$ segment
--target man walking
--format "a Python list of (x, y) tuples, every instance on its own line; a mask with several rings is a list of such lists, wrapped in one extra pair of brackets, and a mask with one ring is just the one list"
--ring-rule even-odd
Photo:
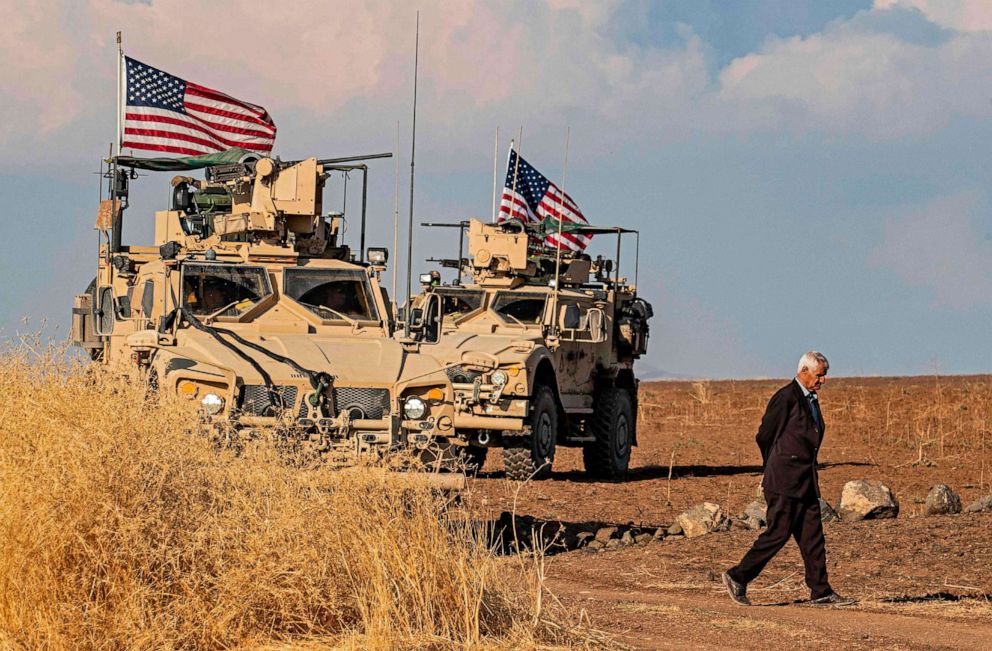
[(819, 352), (809, 351), (800, 359), (796, 378), (774, 394), (768, 404), (756, 437), (763, 458), (764, 474), (762, 485), (767, 505), (767, 526), (738, 565), (724, 572), (722, 577), (732, 600), (741, 605), (751, 605), (745, 590), (791, 537), (796, 538), (805, 566), (805, 581), (811, 591), (811, 604), (829, 606), (849, 605), (856, 602), (836, 594), (828, 583), (816, 464), (825, 426), (815, 393), (824, 384), (829, 365), (827, 359)]

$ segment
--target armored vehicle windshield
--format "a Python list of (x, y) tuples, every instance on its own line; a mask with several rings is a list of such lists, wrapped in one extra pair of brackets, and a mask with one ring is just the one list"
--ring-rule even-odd
[(529, 325), (541, 325), (547, 298), (546, 294), (503, 291), (496, 294), (492, 308), (500, 317), (507, 321)]
[(442, 299), (441, 309), (444, 318), (455, 320), (477, 311), (484, 305), (485, 291), (448, 287), (439, 287), (435, 291)]
[(240, 317), (253, 307), (263, 298), (272, 293), (267, 275), (262, 267), (209, 263), (187, 263), (182, 264), (183, 300), (184, 306), (197, 316)]
[(379, 317), (376, 309), (367, 275), (363, 271), (355, 269), (328, 269), (286, 268), (284, 272), (284, 291), (287, 296), (325, 320), (345, 320), (378, 321)]

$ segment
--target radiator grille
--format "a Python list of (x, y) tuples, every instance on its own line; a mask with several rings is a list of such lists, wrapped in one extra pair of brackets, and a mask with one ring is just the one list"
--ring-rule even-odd
[(298, 390), (296, 386), (274, 386), (275, 393), (282, 398), (282, 406), (275, 402), (266, 385), (245, 385), (242, 390), (240, 406), (243, 413), (258, 416), (273, 416), (282, 408), (291, 409), (295, 404)]
[(389, 414), (389, 389), (373, 388), (339, 387), (333, 387), (333, 402), (335, 414), (345, 410), (351, 414), (353, 418), (380, 419)]

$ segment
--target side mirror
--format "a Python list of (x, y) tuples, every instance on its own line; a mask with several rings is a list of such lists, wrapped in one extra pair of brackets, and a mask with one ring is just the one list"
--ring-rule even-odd
[(600, 343), (606, 341), (607, 337), (606, 320), (606, 316), (602, 309), (598, 308), (590, 308), (587, 313), (587, 325), (591, 341), (595, 343)]
[(115, 316), (115, 308), (113, 290), (110, 286), (99, 287), (96, 297), (97, 298), (94, 308), (94, 331), (97, 335), (104, 336), (112, 334), (114, 328)]

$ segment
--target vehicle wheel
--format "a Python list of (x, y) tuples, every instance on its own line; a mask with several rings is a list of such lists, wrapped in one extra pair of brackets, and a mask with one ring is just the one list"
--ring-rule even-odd
[(462, 456), (465, 462), (467, 471), (473, 475), (480, 471), (484, 465), (489, 452), (489, 448), (470, 445), (462, 448)]
[(512, 438), (508, 436), (503, 451), (504, 468), (507, 478), (512, 480), (543, 479), (550, 477), (559, 423), (556, 399), (551, 388), (543, 385), (536, 388), (531, 407), (531, 412), (528, 422), (530, 432), (528, 436)]
[(633, 409), (633, 401), (629, 391), (625, 389), (612, 387), (601, 390), (595, 402), (594, 412), (589, 418), (588, 424), (591, 432), (595, 437), (595, 442), (586, 444), (583, 449), (583, 460), (586, 471), (591, 475), (604, 478), (618, 478), (627, 474), (636, 425), (636, 419)]

